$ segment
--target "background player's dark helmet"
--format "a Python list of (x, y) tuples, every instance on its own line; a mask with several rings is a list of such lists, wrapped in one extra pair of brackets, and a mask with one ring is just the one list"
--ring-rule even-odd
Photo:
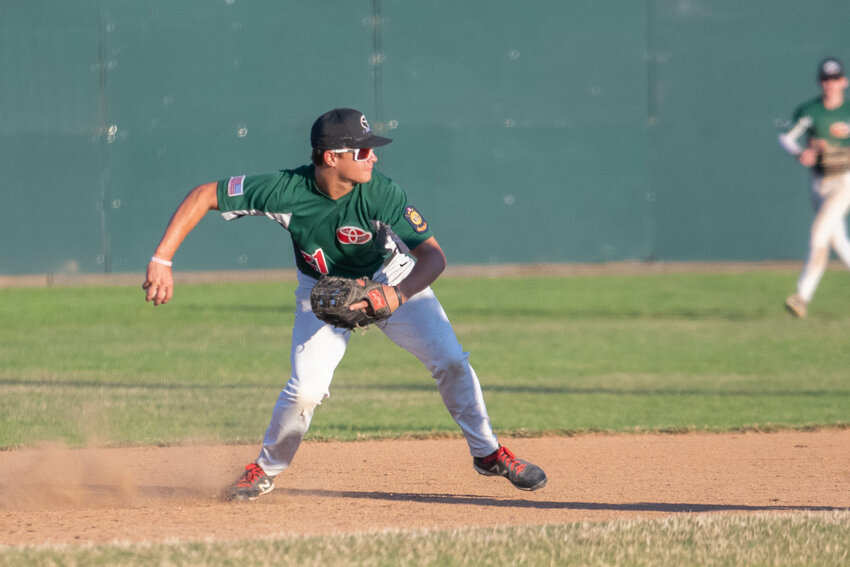
[(830, 79), (835, 78), (839, 78), (844, 76), (844, 71), (842, 63), (838, 59), (830, 57), (830, 58), (825, 59), (819, 64), (818, 71), (818, 80)]

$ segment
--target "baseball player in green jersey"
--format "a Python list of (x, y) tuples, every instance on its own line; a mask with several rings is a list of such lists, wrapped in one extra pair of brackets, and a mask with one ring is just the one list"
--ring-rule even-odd
[[(198, 186), (189, 193), (174, 214), (147, 268), (145, 283), (146, 300), (158, 305), (167, 303), (173, 296), (172, 259), (183, 240), (207, 212), (217, 209), (226, 221), (246, 216), (263, 216), (279, 224), (291, 237), (297, 268), (296, 310), (291, 348), (291, 376), (278, 398), (258, 456), (232, 486), (229, 495), (232, 500), (253, 500), (273, 489), (275, 477), (290, 465), (317, 408), (328, 395), (333, 373), (346, 351), (351, 331), (322, 322), (311, 311), (310, 291), (321, 276), (370, 277), (383, 285), (392, 315), (376, 325), (394, 342), (414, 355), (429, 369), (445, 405), (467, 440), (475, 471), (482, 475), (506, 477), (517, 489), (536, 490), (544, 487), (548, 479), (542, 468), (518, 458), (499, 443), (492, 429), (478, 379), (430, 285), (444, 269), (447, 261), (426, 220), (410, 202), (404, 190), (373, 168), (378, 159), (374, 149), (392, 141), (373, 134), (363, 113), (342, 107), (325, 113), (316, 120), (311, 130), (312, 164), (264, 175), (240, 175)], [(367, 308), (366, 301), (353, 307)]]
[(850, 241), (847, 234), (845, 219), (850, 206), (850, 107), (844, 98), (848, 84), (841, 62), (834, 58), (828, 58), (819, 63), (818, 79), (823, 95), (807, 101), (794, 112), (791, 129), (780, 135), (780, 143), (787, 152), (795, 156), (802, 165), (811, 169), (811, 194), (815, 217), (811, 227), (808, 257), (797, 283), (797, 291), (786, 299), (785, 305), (789, 312), (800, 319), (807, 316), (808, 307), (827, 266), (831, 248), (850, 269)]

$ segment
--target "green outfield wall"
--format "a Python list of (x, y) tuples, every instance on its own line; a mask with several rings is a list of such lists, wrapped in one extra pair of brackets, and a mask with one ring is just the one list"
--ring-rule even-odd
[[(0, 274), (142, 272), (175, 207), (193, 186), (233, 175), (263, 173), (309, 161), (309, 127), (316, 116), (333, 107), (348, 106), (364, 110), (376, 130), (396, 140), (379, 152), (379, 168), (404, 187), (429, 222), (452, 264), (549, 262), (773, 260), (803, 258), (811, 216), (805, 171), (779, 149), (776, 137), (798, 103), (817, 94), (815, 67), (828, 54), (850, 61), (846, 30), (850, 9), (847, 0), (677, 0), (99, 0), (0, 0), (0, 160), (3, 212), (0, 228)], [(289, 236), (275, 223), (255, 217), (228, 223), (212, 214), (190, 236), (174, 260), (180, 270), (293, 268)]]

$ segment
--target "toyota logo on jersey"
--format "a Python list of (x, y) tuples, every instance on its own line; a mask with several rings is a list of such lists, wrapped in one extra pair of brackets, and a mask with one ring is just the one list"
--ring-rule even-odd
[(850, 123), (846, 122), (835, 122), (830, 126), (829, 130), (830, 134), (837, 138), (841, 139), (845, 139), (850, 138)]
[(336, 234), (340, 243), (345, 244), (364, 244), (368, 242), (372, 239), (372, 233), (364, 230), (358, 227), (350, 226), (344, 226), (337, 229)]

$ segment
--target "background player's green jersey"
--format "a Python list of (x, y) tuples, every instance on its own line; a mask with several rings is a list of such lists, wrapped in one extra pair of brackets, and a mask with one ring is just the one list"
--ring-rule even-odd
[(381, 266), (388, 255), (397, 250), (405, 252), (414, 248), (432, 236), (429, 225), (409, 202), (405, 191), (379, 172), (373, 172), (371, 182), (356, 185), (351, 192), (334, 201), (316, 187), (313, 165), (264, 175), (240, 176), (220, 180), (217, 185), (218, 207), (226, 221), (248, 215), (265, 216), (277, 222), (288, 231), (292, 239), (297, 267), (302, 272), (315, 278), (325, 274), (347, 277), (372, 276)]
[(801, 133), (805, 133), (811, 138), (825, 139), (830, 145), (840, 147), (850, 147), (850, 105), (846, 102), (839, 107), (831, 110), (824, 107), (822, 97), (816, 97), (799, 106), (794, 114), (793, 121), (794, 125), (800, 124), (803, 128)]

